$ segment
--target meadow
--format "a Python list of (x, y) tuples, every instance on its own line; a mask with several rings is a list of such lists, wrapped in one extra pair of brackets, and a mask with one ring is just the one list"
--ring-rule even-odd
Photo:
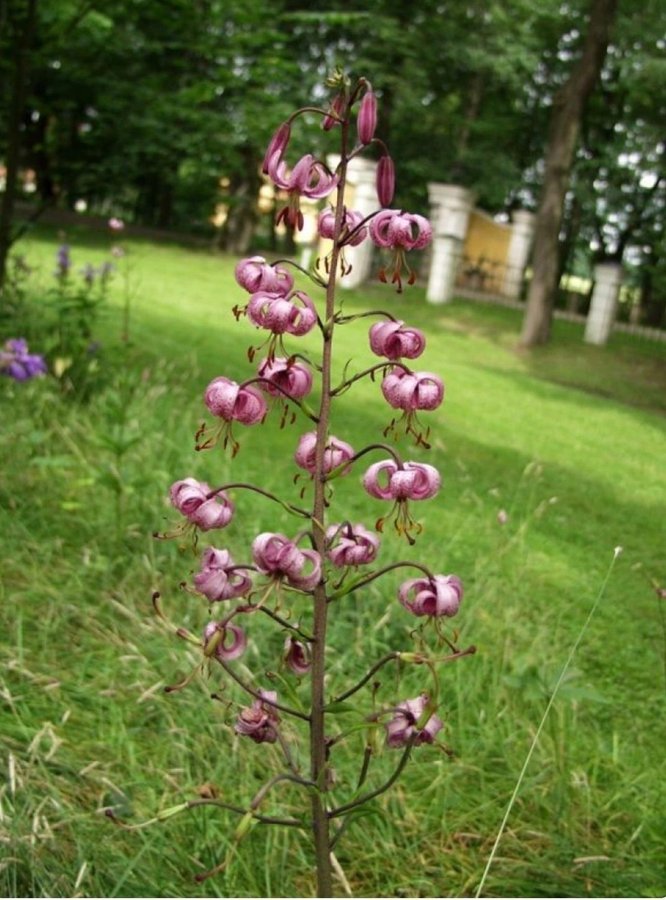
[[(521, 320), (513, 311), (459, 301), (437, 308), (426, 303), (422, 286), (400, 295), (376, 284), (344, 295), (346, 312), (383, 308), (426, 331), (428, 344), (420, 367), (443, 374), (447, 400), (429, 419), (433, 447), (426, 459), (443, 473), (443, 491), (420, 510), (425, 528), (410, 555), (390, 531), (382, 541), (384, 563), (409, 555), (462, 578), (466, 594), (455, 624), (461, 645), (475, 644), (478, 653), (443, 670), (445, 739), (454, 756), (419, 747), (399, 784), (351, 824), (335, 848), (353, 896), (474, 896), (538, 723), (569, 652), (610, 571), (608, 583), (548, 717), (483, 889), (483, 896), (663, 896), (666, 891), (666, 764), (666, 610), (654, 587), (666, 586), (664, 515), (666, 508), (666, 346), (616, 335), (605, 349), (583, 345), (579, 326), (557, 322), (550, 346), (527, 353), (516, 348)], [(243, 806), (271, 770), (272, 748), (250, 746), (233, 733), (234, 716), (208, 696), (224, 686), (221, 670), (198, 676), (182, 693), (163, 693), (197, 664), (197, 656), (152, 614), (151, 592), (159, 590), (170, 619), (198, 633), (207, 620), (205, 601), (178, 588), (196, 564), (195, 556), (152, 536), (178, 520), (166, 499), (171, 482), (192, 475), (217, 485), (239, 476), (296, 502), (292, 456), (303, 425), (278, 426), (275, 418), (240, 434), (241, 450), (233, 464), (220, 448), (195, 455), (192, 437), (203, 417), (202, 390), (213, 377), (249, 378), (246, 351), (257, 333), (231, 310), (245, 298), (233, 279), (233, 261), (205, 249), (128, 240), (127, 284), (118, 273), (95, 328), (107, 381), (84, 402), (65, 396), (52, 378), (0, 383), (0, 510), (4, 548), (1, 585), (0, 673), (0, 892), (5, 896), (311, 896), (315, 886), (308, 840), (299, 830), (256, 827), (228, 871), (198, 886), (193, 877), (223, 857), (237, 818), (213, 807), (197, 809), (140, 831), (122, 831), (102, 813), (110, 805), (130, 824), (215, 787), (221, 798)], [(409, 642), (410, 623), (395, 598), (398, 574), (348, 598), (332, 618), (330, 692), (362, 676), (364, 662)], [(53, 279), (56, 233), (40, 228), (18, 246), (30, 266), (30, 308), (5, 337), (25, 336), (36, 353), (51, 326), (39, 307)], [(333, 432), (357, 447), (379, 439), (388, 414), (376, 382), (355, 384), (336, 407)], [(291, 530), (287, 514), (261, 500), (238, 500), (232, 541), (239, 548), (261, 530)], [(335, 503), (351, 521), (373, 522), (382, 511), (353, 476), (336, 484)], [(236, 665), (250, 678), (277, 667), (276, 639), (257, 622), (248, 652)], [(336, 365), (369, 366), (364, 320), (339, 329)], [(108, 258), (108, 240), (81, 228), (68, 234), (76, 266)], [(303, 798), (291, 785), (272, 794), (266, 813), (294, 814)], [(385, 671), (381, 679), (400, 681), (401, 697), (420, 692), (419, 671)], [(340, 763), (336, 796), (345, 798), (359, 762), (351, 754)], [(390, 772), (395, 758), (386, 750), (373, 763), (372, 784)], [(131, 301), (129, 342), (120, 341), (127, 285)]]

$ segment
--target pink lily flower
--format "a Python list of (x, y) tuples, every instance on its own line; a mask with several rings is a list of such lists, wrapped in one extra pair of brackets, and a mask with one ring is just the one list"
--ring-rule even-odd
[(256, 256), (241, 260), (235, 267), (235, 278), (238, 284), (251, 294), (260, 291), (285, 296), (292, 290), (294, 282), (293, 276), (288, 270), (280, 266), (270, 266), (263, 257)]
[(386, 724), (387, 738), (386, 743), (389, 748), (400, 748), (406, 746), (412, 739), (415, 746), (426, 743), (433, 743), (436, 735), (444, 725), (436, 715), (431, 715), (425, 724), (419, 727), (419, 723), (425, 711), (429, 697), (424, 693), (413, 699), (405, 701), (397, 705), (393, 719)]
[(260, 572), (277, 580), (284, 579), (292, 586), (306, 592), (314, 589), (321, 579), (321, 558), (315, 550), (302, 550), (280, 533), (262, 533), (253, 540), (252, 550), (254, 562)]
[(241, 711), (234, 727), (235, 732), (241, 735), (250, 737), (255, 743), (275, 743), (278, 737), (277, 726), (280, 720), (277, 710), (273, 704), (277, 701), (277, 692), (271, 691), (258, 691), (262, 699), (255, 699), (251, 707), (245, 707)]
[[(367, 235), (367, 227), (358, 228), (364, 218), (361, 213), (351, 210), (345, 208), (340, 238), (340, 246), (345, 245), (356, 246), (363, 242)], [(320, 213), (318, 221), (318, 230), (321, 237), (328, 239), (333, 240), (335, 236), (335, 211), (332, 209), (327, 209)], [(351, 232), (355, 232), (350, 239)]]
[(413, 435), (417, 444), (429, 448), (428, 440), (430, 428), (422, 428), (417, 416), (417, 410), (434, 410), (441, 404), (444, 396), (444, 385), (439, 377), (431, 373), (423, 372), (415, 373), (396, 367), (382, 380), (382, 391), (386, 400), (393, 408), (403, 410), (402, 418), (392, 420), (384, 431), (385, 436), (392, 434), (397, 438), (401, 433)]
[(284, 661), (293, 673), (300, 677), (305, 675), (310, 671), (311, 667), (310, 653), (307, 645), (290, 635), (286, 639), (285, 644)]
[(397, 360), (401, 358), (415, 359), (422, 354), (425, 348), (425, 337), (422, 331), (416, 328), (405, 327), (402, 321), (388, 321), (374, 324), (369, 330), (370, 347), (377, 356), (384, 356), (391, 360)]
[(321, 199), (329, 195), (338, 183), (338, 176), (331, 173), (325, 165), (309, 153), (299, 160), (289, 173), (280, 152), (275, 152), (267, 164), (267, 173), (277, 187), (287, 192), (289, 196), (288, 204), (277, 216), (276, 223), (283, 221), (293, 229), (302, 229), (304, 224), (303, 214), (300, 209), (300, 197), (304, 196), (311, 199)]
[(224, 493), (217, 493), (210, 498), (211, 489), (208, 484), (196, 480), (192, 478), (187, 478), (173, 484), (170, 489), (170, 497), (172, 505), (192, 523), (202, 531), (225, 527), (231, 520), (234, 510), (234, 506)]
[(267, 381), (260, 386), (268, 393), (276, 397), (287, 395), (295, 399), (301, 399), (310, 393), (313, 383), (312, 373), (308, 367), (292, 358), (276, 357), (272, 359), (264, 359), (258, 369), (258, 376)]
[(463, 596), (463, 586), (461, 580), (455, 575), (436, 575), (432, 579), (424, 578), (411, 579), (403, 583), (399, 590), (398, 597), (401, 604), (416, 616), (444, 617), (453, 617), (458, 612)]
[(296, 291), (286, 297), (273, 293), (260, 291), (251, 296), (247, 309), (248, 318), (255, 326), (269, 330), (278, 335), (288, 333), (294, 336), (302, 336), (310, 332), (315, 325), (317, 320), (316, 311), (312, 300), (304, 291)]
[(331, 525), (327, 530), (326, 536), (328, 546), (327, 555), (332, 564), (337, 567), (354, 566), (369, 564), (376, 558), (380, 542), (377, 535), (367, 530), (362, 524), (352, 525), (348, 522), (341, 525)]
[[(351, 445), (333, 436), (329, 436), (326, 443), (323, 460), (324, 473), (328, 474), (349, 460), (354, 456), (354, 451)], [(305, 434), (301, 437), (294, 457), (297, 465), (314, 475), (316, 466), (317, 433), (313, 431)], [(350, 468), (346, 467), (341, 474), (347, 474)]]
[[(438, 492), (441, 485), (441, 479), (437, 470), (429, 464), (412, 462), (405, 462), (401, 467), (392, 459), (376, 463), (369, 467), (363, 479), (363, 484), (366, 490), (371, 496), (385, 500), (393, 499), (398, 501), (410, 499), (415, 500), (422, 500), (434, 497)], [(385, 474), (388, 480), (386, 485), (381, 485), (379, 478)]]
[[(227, 662), (238, 658), (243, 655), (247, 646), (247, 638), (243, 630), (239, 627), (231, 624), (220, 622), (210, 622), (205, 628), (203, 633), (204, 647), (204, 652), (208, 651), (212, 641), (216, 639), (212, 655), (219, 660)], [(226, 641), (230, 637), (230, 644)]]
[[(391, 282), (397, 284), (399, 293), (402, 289), (402, 282), (401, 278), (403, 267), (408, 271), (408, 284), (413, 284), (416, 279), (416, 275), (405, 262), (405, 251), (416, 249), (423, 249), (430, 241), (432, 237), (432, 229), (428, 220), (419, 215), (404, 213), (399, 210), (384, 209), (370, 222), (370, 235), (374, 243), (380, 247), (394, 250), (393, 270)], [(385, 270), (381, 269), (379, 274), (380, 280), (387, 281)]]
[[(396, 501), (388, 515), (380, 518), (376, 524), (377, 530), (381, 531), (385, 522), (395, 513), (394, 525), (397, 532), (405, 535), (410, 544), (414, 543), (412, 532), (420, 533), (422, 527), (409, 515), (408, 500), (422, 500), (434, 497), (438, 492), (441, 485), (441, 479), (438, 472), (434, 467), (424, 463), (406, 462), (399, 466), (392, 458), (372, 465), (363, 476), (363, 485), (370, 495), (379, 499)], [(386, 475), (388, 483), (382, 484), (380, 480)]]
[(222, 437), (224, 449), (229, 443), (234, 457), (240, 446), (231, 433), (233, 422), (237, 421), (245, 425), (254, 425), (262, 422), (267, 412), (266, 402), (260, 391), (252, 387), (240, 385), (224, 376), (220, 376), (209, 383), (204, 393), (204, 402), (211, 413), (223, 422), (210, 432), (204, 424), (196, 433), (196, 450), (211, 449)]
[(410, 373), (400, 368), (395, 368), (382, 381), (382, 392), (389, 405), (396, 409), (401, 409), (407, 412), (418, 410), (435, 410), (441, 403), (444, 396), (444, 384), (437, 375), (427, 372), (416, 372)]
[(213, 602), (232, 599), (245, 595), (252, 587), (252, 582), (249, 576), (239, 571), (228, 551), (209, 547), (204, 551), (201, 561), (201, 569), (194, 577), (194, 583), (197, 591)]
[(253, 425), (262, 421), (266, 414), (267, 410), (265, 399), (260, 392), (251, 386), (245, 387), (223, 376), (214, 379), (207, 387), (204, 394), (204, 400), (207, 407), (214, 416), (223, 419), (227, 422), (238, 421), (246, 425)]

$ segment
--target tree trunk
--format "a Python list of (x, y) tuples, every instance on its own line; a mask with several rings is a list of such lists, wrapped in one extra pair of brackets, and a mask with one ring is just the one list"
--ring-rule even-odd
[(461, 128), (456, 145), (456, 157), (451, 173), (451, 181), (456, 184), (465, 182), (467, 164), (465, 159), (469, 145), (473, 127), (479, 117), (485, 86), (485, 77), (483, 72), (478, 72), (471, 80)]
[(21, 128), (25, 111), (25, 101), (28, 76), (28, 56), (35, 28), (37, 0), (27, 0), (23, 21), (16, 22), (16, 28), (10, 102), (8, 118), (6, 155), (5, 159), (6, 171), (6, 182), (0, 205), (0, 289), (4, 285), (6, 274), (8, 254), (13, 241), (12, 230), (15, 203), (18, 191), (18, 178), (22, 139)]
[(565, 198), (577, 140), (586, 103), (598, 80), (608, 47), (610, 28), (616, 12), (617, 0), (592, 0), (588, 26), (580, 59), (567, 80), (555, 97), (550, 122), (545, 161), (545, 173), (535, 227), (535, 239), (533, 255), (533, 276), (529, 291), (521, 338), (521, 343), (525, 346), (546, 343), (550, 336), (552, 314), (558, 285), (559, 265), (559, 235)]
[(242, 148), (243, 167), (242, 172), (233, 176), (229, 190), (228, 205), (228, 217), (220, 235), (219, 245), (224, 251), (233, 255), (245, 255), (251, 247), (257, 225), (258, 217), (257, 201), (261, 184), (259, 173), (259, 160), (253, 147), (247, 145)]

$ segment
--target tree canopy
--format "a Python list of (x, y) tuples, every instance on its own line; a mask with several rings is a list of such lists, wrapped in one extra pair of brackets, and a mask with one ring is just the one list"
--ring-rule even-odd
[[(480, 205), (494, 212), (537, 207), (551, 108), (581, 50), (588, 1), (514, 0), (460, 4), (450, 0), (426, 0), (416, 5), (390, 0), (309, 2), (307, 8), (292, 0), (97, 0), (4, 0), (0, 17), (0, 158), (6, 161), (15, 142), (21, 168), (34, 171), (38, 200), (70, 207), (83, 199), (91, 211), (119, 214), (137, 223), (185, 229), (206, 228), (217, 201), (228, 205), (227, 232), (252, 234), (260, 159), (272, 131), (298, 102), (327, 101), (320, 84), (336, 64), (371, 80), (380, 97), (380, 132), (389, 140), (398, 165), (397, 204), (424, 207), (428, 181), (453, 182), (473, 189)], [(622, 0), (600, 81), (587, 107), (571, 175), (561, 236), (563, 255), (581, 246), (599, 255), (621, 257), (651, 273), (651, 287), (658, 283), (663, 262), (664, 160), (664, 7), (656, 1)], [(35, 21), (24, 63), (25, 94), (18, 119), (12, 115), (26, 14), (32, 4)], [(320, 151), (325, 152), (327, 135), (322, 131)]]

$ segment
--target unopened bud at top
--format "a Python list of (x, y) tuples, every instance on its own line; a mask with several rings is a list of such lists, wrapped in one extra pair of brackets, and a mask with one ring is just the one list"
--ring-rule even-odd
[(364, 95), (361, 101), (357, 121), (357, 131), (359, 140), (363, 145), (367, 145), (373, 140), (377, 122), (377, 105), (376, 96), (370, 88)]

